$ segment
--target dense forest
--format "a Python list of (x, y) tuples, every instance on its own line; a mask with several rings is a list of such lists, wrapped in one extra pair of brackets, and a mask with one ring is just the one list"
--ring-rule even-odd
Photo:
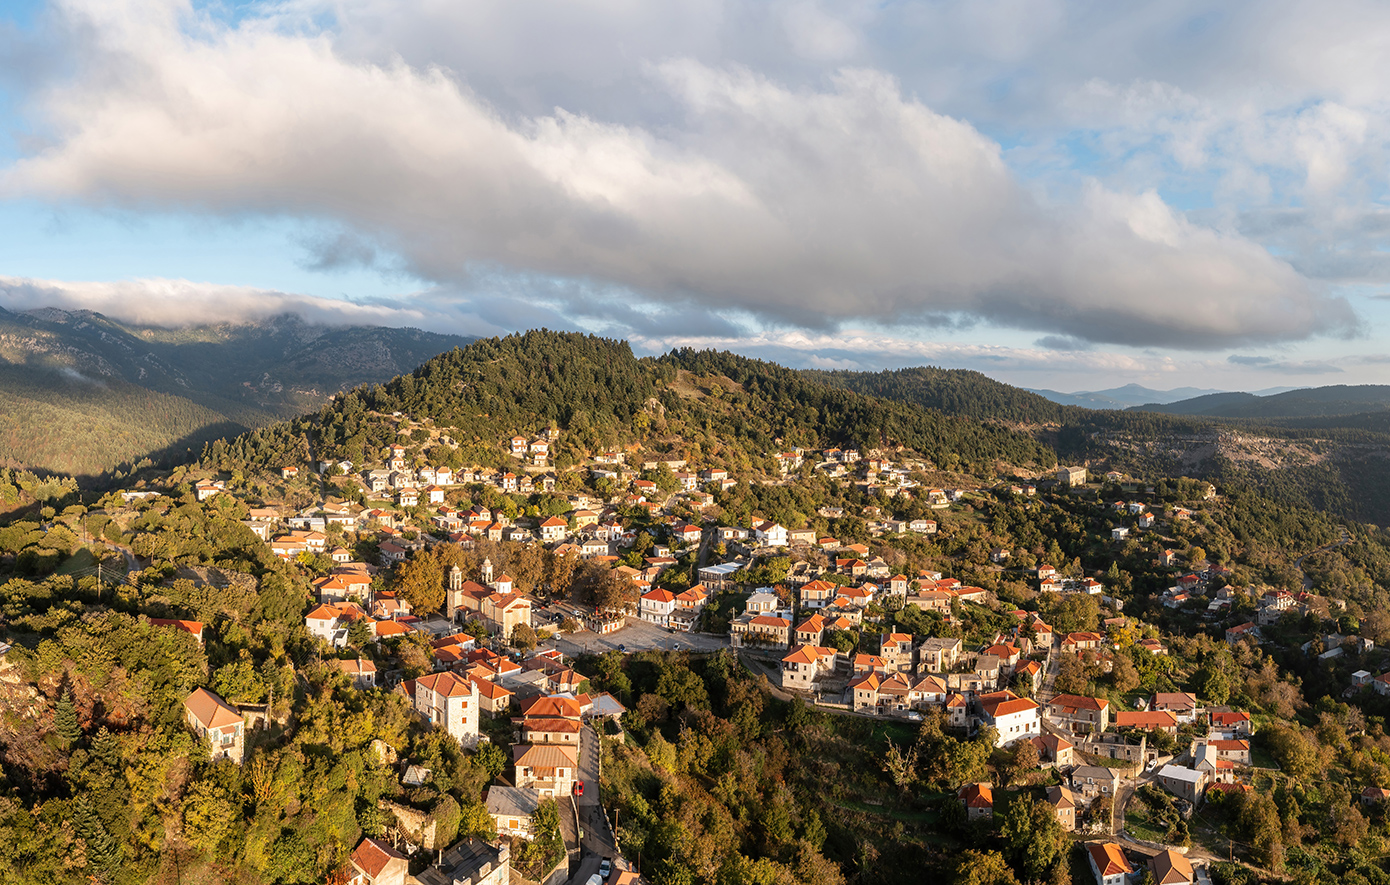
[(905, 369), (870, 372), (803, 370), (804, 376), (817, 382), (891, 400), (909, 403), (983, 421), (995, 420), (1018, 424), (1059, 424), (1086, 410), (1059, 405), (1041, 396), (991, 379), (979, 372), (931, 367), (914, 367)]
[(101, 380), (34, 367), (0, 365), (0, 464), (76, 476), (95, 476), (115, 468), (166, 455), (186, 461), (210, 441), (246, 431), (251, 425), (229, 422), (224, 415), (183, 397), (154, 391), (115, 379)]

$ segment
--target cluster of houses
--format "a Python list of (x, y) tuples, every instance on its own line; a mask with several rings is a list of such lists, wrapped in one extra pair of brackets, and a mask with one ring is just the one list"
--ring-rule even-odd
[[(1183, 692), (1158, 692), (1139, 710), (1111, 711), (1108, 699), (1062, 694), (1048, 700), (1044, 712), (1050, 730), (1070, 738), (1082, 752), (1130, 763), (1136, 768), (1158, 766), (1155, 781), (1176, 796), (1196, 806), (1210, 786), (1242, 791), (1248, 788), (1236, 782), (1238, 770), (1251, 766), (1250, 738), (1252, 725), (1249, 713), (1222, 708), (1204, 709), (1194, 694)], [(1194, 740), (1179, 758), (1166, 757), (1147, 745), (1147, 734), (1159, 731), (1175, 736), (1183, 726), (1197, 727), (1205, 721), (1207, 734)]]
[(510, 845), (504, 841), (494, 845), (475, 838), (466, 839), (438, 853), (435, 862), (416, 875), (410, 875), (410, 859), (385, 840), (367, 837), (359, 843), (342, 871), (345, 885), (509, 885), (512, 875)]
[[(480, 717), (509, 718), (521, 738), (512, 748), (511, 783), (490, 786), (484, 803), (501, 836), (532, 839), (534, 814), (546, 797), (568, 797), (579, 779), (583, 727), (588, 720), (620, 717), (626, 710), (609, 694), (584, 694), (585, 679), (563, 663), (557, 651), (542, 652), (521, 663), (486, 649), (477, 649), (471, 636), (458, 634), (433, 642), (435, 672), (398, 683), (392, 691), (404, 697), (422, 722), (450, 734), (464, 746), (474, 746), (481, 740)], [(490, 885), (510, 882), (508, 843), (490, 844), (471, 838), (438, 853), (437, 861), (426, 871), (409, 876), (409, 859), (386, 841), (367, 838), (353, 851), (345, 881), (357, 883), (416, 885)], [(198, 738), (205, 740), (212, 758), (242, 763), (246, 756), (248, 719), (263, 707), (230, 704), (208, 688), (195, 689), (184, 702), (185, 722)], [(375, 669), (369, 661), (337, 661), (358, 689), (376, 688)], [(423, 783), (429, 774), (417, 766), (407, 766), (404, 782)], [(192, 622), (171, 622), (163, 625), (194, 632)]]
[(518, 624), (532, 625), (532, 600), (514, 590), (514, 579), (504, 573), (494, 578), (490, 560), (484, 560), (480, 574), (481, 583), (464, 580), (460, 569), (453, 567), (448, 574), (445, 601), (447, 620), (436, 617), (423, 619), (413, 614), (409, 603), (395, 592), (373, 589), (371, 567), (358, 563), (345, 563), (334, 567), (328, 575), (313, 582), (320, 602), (305, 616), (305, 624), (310, 634), (323, 640), (335, 649), (343, 649), (348, 643), (353, 623), (360, 621), (367, 627), (371, 641), (389, 640), (417, 631), (436, 636), (451, 632), (459, 624), (469, 620), (479, 621), (490, 634), (510, 637)]
[[(929, 710), (942, 710), (951, 726), (973, 733), (985, 725), (995, 729), (999, 747), (1040, 736), (1039, 704), (1004, 687), (1024, 675), (1034, 687), (1041, 682), (1052, 647), (1052, 629), (1034, 615), (1018, 611), (1018, 626), (979, 649), (965, 650), (962, 639), (949, 637), (920, 637), (898, 632), (879, 634), (877, 654), (843, 654), (824, 643), (829, 631), (848, 629), (860, 623), (825, 609), (811, 614), (790, 630), (791, 649), (781, 658), (781, 687), (827, 698), (843, 689), (844, 704), (853, 711), (868, 715), (917, 718)], [(776, 597), (766, 593), (765, 605), (773, 604)], [(768, 612), (755, 618), (781, 617)]]

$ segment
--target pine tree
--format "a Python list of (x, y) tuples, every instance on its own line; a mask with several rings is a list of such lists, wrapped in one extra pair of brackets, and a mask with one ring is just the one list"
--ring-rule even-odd
[(82, 733), (74, 701), (69, 691), (65, 691), (58, 701), (55, 708), (55, 732), (70, 745), (74, 744), (81, 739)]
[(111, 836), (87, 798), (84, 796), (77, 799), (74, 808), (74, 821), (76, 832), (85, 844), (88, 867), (97, 873), (101, 881), (111, 881), (121, 864), (123, 851), (121, 845)]

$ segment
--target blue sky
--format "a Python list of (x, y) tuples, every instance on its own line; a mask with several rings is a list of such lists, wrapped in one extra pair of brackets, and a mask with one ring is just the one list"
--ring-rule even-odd
[(1128, 384), (1259, 389), (1281, 385), (1390, 382), (1390, 210), (1386, 205), (1390, 8), (1367, 2), (1100, 3), (1053, 0), (864, 3), (604, 0), (448, 3), (371, 0), (198, 5), (173, 0), (6, 3), (0, 34), (0, 307), (83, 306), (128, 319), (172, 323), (227, 320), (293, 309), (325, 321), (388, 323), (483, 335), (542, 325), (630, 337), (642, 352), (683, 345), (724, 347), (797, 365), (875, 368), (927, 364), (972, 368), (1021, 386), (1081, 390)]

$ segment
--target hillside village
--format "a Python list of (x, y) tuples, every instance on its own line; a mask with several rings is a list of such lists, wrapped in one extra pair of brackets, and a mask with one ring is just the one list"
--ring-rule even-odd
[[(1390, 639), (1390, 617), (1355, 603), (1330, 557), (1353, 541), (1347, 529), (1316, 521), (1301, 526), (1305, 553), (1294, 563), (1268, 555), (1268, 538), (1240, 534), (1248, 501), (1196, 480), (1140, 479), (1121, 471), (1067, 465), (984, 477), (942, 471), (911, 449), (780, 446), (734, 466), (683, 450), (679, 439), (575, 453), (557, 427), (500, 441), (489, 466), (459, 464), (463, 447), (431, 421), (398, 412), (367, 415), (396, 440), (352, 459), (303, 457), (227, 471), (197, 466), (5, 529), (10, 678), (42, 701), (42, 723), (75, 705), (94, 732), (102, 704), (79, 663), (46, 684), (38, 662), (101, 618), (134, 617), (120, 628), (178, 637), (187, 669), (179, 719), (212, 764), (254, 767), (306, 739), (318, 700), (373, 722), (408, 713), (386, 738), (350, 727), (362, 770), (391, 773), (344, 830), (353, 841), (317, 855), (345, 883), (579, 881), (606, 870), (609, 882), (672, 881), (683, 849), (657, 832), (650, 789), (714, 776), (708, 744), (726, 739), (711, 709), (781, 711), (808, 743), (862, 727), (875, 755), (855, 762), (874, 774), (842, 800), (870, 827), (877, 808), (903, 806), (931, 822), (911, 848), (924, 863), (951, 865), (934, 845), (996, 850), (1026, 880), (1021, 844), (1053, 833), (1050, 865), (1081, 881), (1233, 882), (1281, 871), (1318, 838), (1261, 829), (1258, 815), (1302, 813), (1264, 803), (1297, 787), (1308, 810), (1328, 801), (1301, 784), (1316, 753), (1296, 718), (1311, 714), (1319, 740), (1348, 754), (1382, 740), (1390, 679), (1379, 643)], [(1382, 827), (1390, 773), (1383, 763), (1340, 763), (1337, 784), (1356, 827)], [(818, 866), (836, 851), (835, 871), (798, 880), (836, 882), (855, 866), (823, 833), (808, 847), (728, 863)], [(61, 565), (82, 590), (82, 605), (43, 609), (32, 587)], [(250, 636), (238, 623), (267, 617), (271, 586), (282, 587), (279, 634)], [(206, 854), (254, 864), (225, 841), (210, 843)], [(73, 748), (95, 741), (82, 727), (57, 733)], [(1307, 691), (1324, 691), (1312, 715), (1290, 671)], [(747, 726), (756, 745), (772, 725)]]
[[(919, 721), (932, 714), (963, 736), (986, 734), (1003, 751), (1031, 744), (1039, 769), (1058, 772), (1045, 797), (1064, 830), (1118, 836), (1113, 801), (1134, 778), (1163, 788), (1189, 816), (1210, 791), (1251, 790), (1251, 715), (1185, 692), (1156, 692), (1112, 711), (1110, 699), (1055, 691), (1064, 660), (1108, 671), (1122, 642), (1153, 657), (1168, 654), (1157, 630), (1123, 610), (1097, 577), (1065, 577), (1045, 563), (1027, 571), (1039, 595), (1085, 595), (1098, 601), (1091, 629), (1061, 633), (1038, 610), (1008, 609), (994, 593), (927, 568), (899, 574), (866, 543), (843, 543), (810, 527), (788, 527), (769, 520), (729, 526), (701, 516), (735, 481), (720, 466), (691, 467), (685, 458), (652, 459), (626, 452), (600, 452), (586, 468), (585, 489), (561, 498), (573, 509), (544, 518), (512, 517), (475, 500), (488, 490), (503, 495), (553, 493), (559, 480), (546, 461), (555, 430), (533, 439), (513, 437), (509, 449), (519, 471), (409, 467), (408, 446), (394, 445), (382, 465), (357, 471), (365, 501), (308, 508), (286, 518), (266, 506), (253, 510), (246, 524), (284, 560), (328, 555), (329, 575), (315, 581), (319, 604), (306, 614), (306, 629), (337, 650), (346, 647), (353, 622), (361, 621), (378, 641), (420, 630), (430, 637), (438, 674), (394, 684), (424, 719), (471, 748), (480, 738), (479, 714), (504, 717), (519, 709), (522, 738), (538, 736), (554, 759), (541, 780), (521, 771), (536, 749), (518, 743), (515, 785), (531, 808), (540, 796), (567, 796), (579, 769), (573, 732), (559, 721), (579, 722), (593, 701), (555, 651), (519, 663), (476, 644), (485, 636), (523, 646), (564, 633), (579, 641), (586, 632), (622, 641), (633, 618), (679, 634), (710, 626), (702, 616), (713, 599), (735, 597), (741, 610), (729, 612), (727, 644), (774, 663), (776, 685), (825, 709)], [(396, 592), (375, 589), (379, 574), (438, 542), (469, 548), (480, 541), (545, 546), (553, 555), (609, 566), (631, 589), (616, 602), (574, 612), (578, 623), (552, 624), (542, 598), (522, 592), (486, 558), (469, 580), (453, 565), (440, 612), (417, 612)], [(1010, 500), (1087, 490), (1086, 468), (1062, 467), (1051, 477), (973, 489), (924, 487), (912, 478), (922, 464), (838, 449), (797, 450), (773, 453), (780, 481), (802, 469), (887, 495), (915, 495), (936, 512), (987, 494)], [(1226, 617), (1242, 594), (1222, 582), (1231, 569), (1205, 563), (1181, 575), (1161, 596), (1163, 607), (1182, 609), (1200, 600), (1209, 616)], [(1189, 506), (1157, 508), (1135, 499), (1104, 505), (1116, 517), (1110, 541), (1194, 518)], [(1258, 641), (1257, 627), (1319, 604), (1307, 594), (1270, 589), (1258, 598), (1255, 618), (1227, 627), (1226, 642)], [(963, 605), (1004, 615), (1005, 628), (970, 636), (903, 633), (888, 614), (913, 607), (929, 625), (960, 629)], [(935, 518), (893, 519), (874, 509), (865, 513), (869, 538), (937, 534)], [(328, 547), (328, 530), (376, 534), (378, 558), (373, 564), (353, 562), (345, 547)], [(958, 790), (969, 820), (993, 815), (993, 788), (974, 782)], [(1181, 855), (1168, 848), (1154, 858), (1168, 883), (1196, 876)], [(549, 700), (575, 705), (544, 727), (528, 723), (528, 709)], [(342, 663), (358, 684), (375, 687), (376, 667), (361, 660)], [(683, 589), (663, 587), (662, 575), (681, 565), (699, 581)], [(1090, 854), (1097, 878), (1124, 853), (1114, 843), (1101, 843), (1110, 854)], [(1352, 686), (1390, 687), (1390, 678), (1357, 671)], [(357, 470), (356, 464), (324, 461), (316, 469), (327, 476)], [(222, 491), (215, 479), (194, 486), (200, 500)], [(988, 554), (995, 567), (1008, 564), (1012, 551), (1001, 546)], [(1113, 471), (1103, 479), (1107, 488), (1134, 484)], [(1187, 565), (1166, 549), (1158, 564), (1168, 567)], [(1213, 501), (1216, 491), (1207, 483), (1196, 491), (1199, 501)], [(1320, 657), (1343, 653), (1339, 637)], [(622, 710), (615, 698), (603, 695), (607, 709)], [(281, 478), (294, 479), (299, 468), (287, 465)], [(467, 624), (480, 635), (451, 632)], [(770, 584), (754, 587), (754, 572)]]

